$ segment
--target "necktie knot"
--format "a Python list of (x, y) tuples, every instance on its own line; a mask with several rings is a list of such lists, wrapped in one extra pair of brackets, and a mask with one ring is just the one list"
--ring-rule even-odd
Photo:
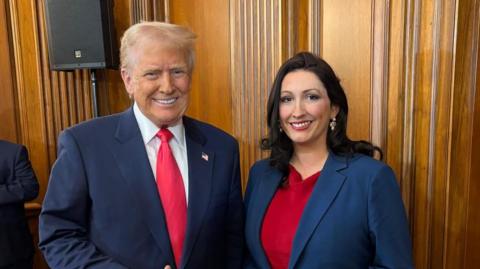
[(169, 143), (168, 142), (173, 136), (173, 135), (167, 128), (163, 128), (159, 130), (156, 135), (160, 139), (162, 143), (165, 142)]

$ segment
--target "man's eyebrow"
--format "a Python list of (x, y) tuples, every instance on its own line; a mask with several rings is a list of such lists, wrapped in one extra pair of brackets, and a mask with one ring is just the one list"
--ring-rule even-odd
[(174, 65), (169, 69), (174, 69), (187, 68), (187, 65), (177, 65), (179, 66)]
[(143, 70), (143, 73), (157, 73), (161, 72), (161, 69), (155, 68), (150, 68), (152, 69), (147, 69)]

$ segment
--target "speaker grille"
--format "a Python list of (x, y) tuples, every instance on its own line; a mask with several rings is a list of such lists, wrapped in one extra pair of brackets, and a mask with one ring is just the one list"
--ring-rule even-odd
[(118, 50), (116, 44), (115, 31), (113, 23), (113, 2), (110, 0), (46, 0), (46, 12), (48, 36), (50, 67), (53, 70), (67, 70), (85, 68), (90, 68), (94, 69), (103, 68), (118, 68)]

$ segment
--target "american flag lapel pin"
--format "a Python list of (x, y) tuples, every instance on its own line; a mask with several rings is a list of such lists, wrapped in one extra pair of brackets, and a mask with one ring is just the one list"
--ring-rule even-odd
[(208, 161), (209, 158), (207, 154), (203, 152), (202, 153), (202, 157), (201, 155), (202, 159), (205, 159), (203, 160)]

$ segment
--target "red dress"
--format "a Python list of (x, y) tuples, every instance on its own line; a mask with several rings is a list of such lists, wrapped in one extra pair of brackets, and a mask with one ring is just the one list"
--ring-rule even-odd
[(272, 268), (276, 269), (287, 268), (288, 266), (293, 240), (305, 206), (309, 198), (319, 176), (320, 171), (302, 181), (301, 175), (297, 172), (293, 166), (290, 166), (290, 171), (288, 177), (288, 185), (284, 187), (279, 187), (276, 192), (266, 212), (263, 222), (261, 232), (261, 240), (265, 253)]

